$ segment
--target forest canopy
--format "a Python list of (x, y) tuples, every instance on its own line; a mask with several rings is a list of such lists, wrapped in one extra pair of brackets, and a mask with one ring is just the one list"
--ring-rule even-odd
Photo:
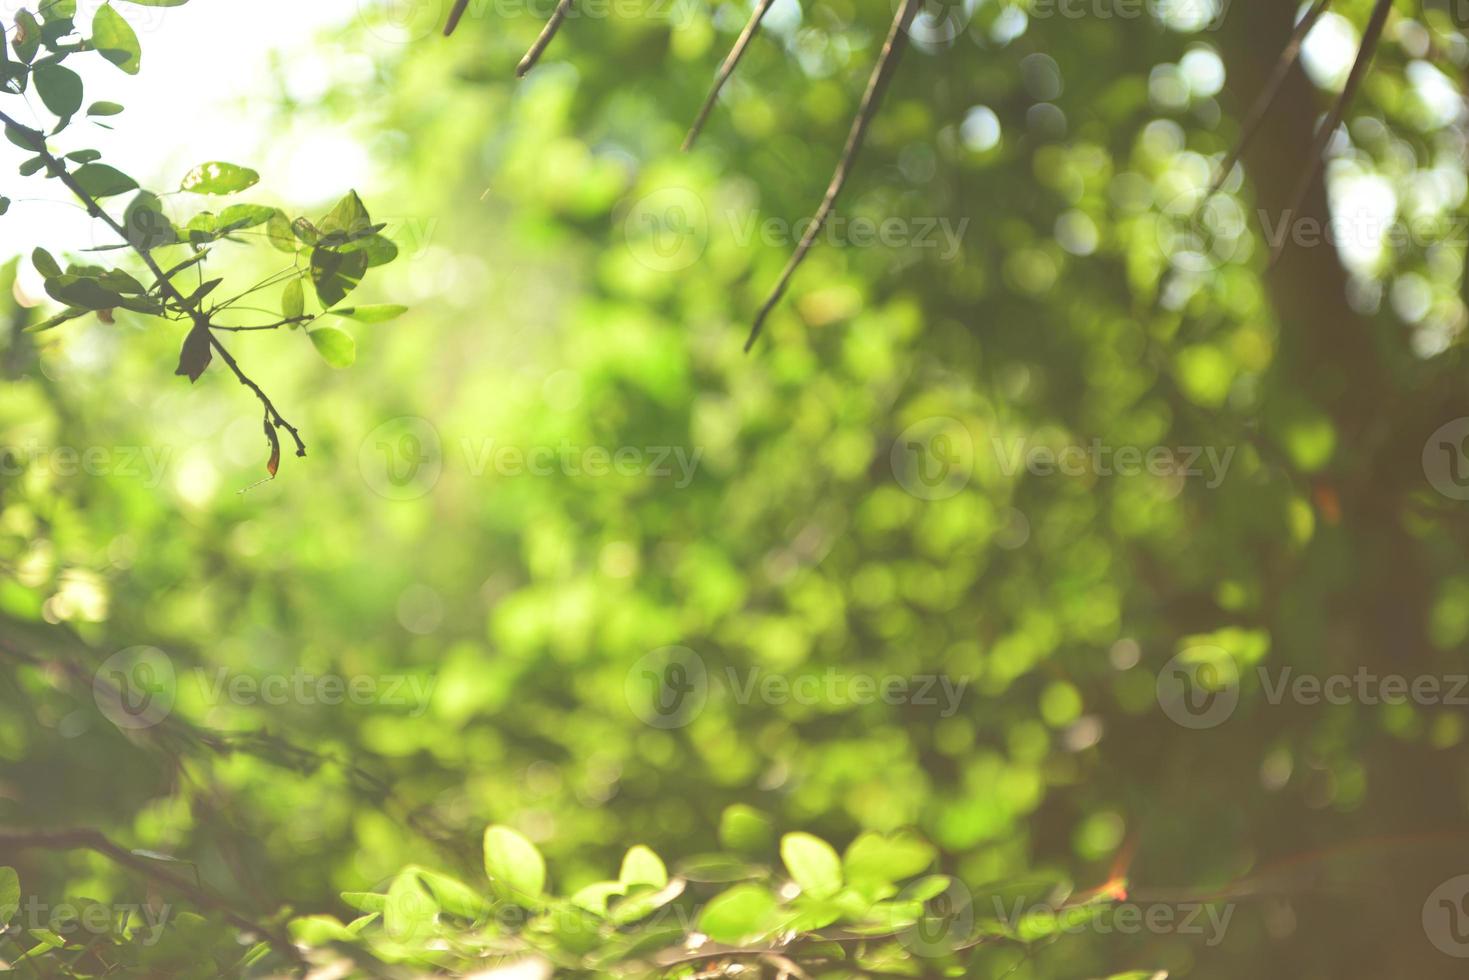
[(1458, 977), (1468, 953), (1469, 409), (1463, 335), (1469, 320), (1469, 10), (1458, 0), (890, 0), (472, 0), (44, 1), (1, 11), (0, 112), (8, 153), (0, 201), (0, 970), (24, 977), (979, 977), (991, 980)]

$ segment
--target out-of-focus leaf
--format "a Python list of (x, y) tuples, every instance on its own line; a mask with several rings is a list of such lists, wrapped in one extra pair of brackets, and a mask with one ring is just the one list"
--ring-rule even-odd
[(350, 367), (355, 361), (356, 348), (354, 339), (346, 332), (338, 328), (329, 326), (317, 326), (307, 333), (317, 351), (328, 364), (336, 369)]
[(493, 825), (485, 830), (483, 845), (485, 870), (495, 891), (502, 899), (523, 905), (529, 902), (533, 908), (538, 903), (545, 887), (546, 871), (544, 860), (536, 846), (514, 829), (500, 825)]
[(282, 317), (289, 320), (298, 318), (304, 315), (304, 291), (301, 280), (296, 277), (286, 283), (282, 293), (281, 307)]
[(732, 944), (741, 944), (758, 939), (779, 927), (778, 903), (773, 893), (766, 887), (751, 882), (734, 886), (711, 899), (699, 916), (698, 929), (717, 941)]
[(373, 323), (389, 321), (403, 314), (407, 310), (406, 306), (394, 304), (377, 304), (340, 308), (329, 310), (331, 314), (366, 323)]
[(803, 892), (816, 898), (827, 898), (836, 894), (842, 887), (842, 874), (840, 858), (830, 844), (808, 833), (798, 832), (784, 835), (781, 842), (781, 856), (791, 877), (802, 888)]

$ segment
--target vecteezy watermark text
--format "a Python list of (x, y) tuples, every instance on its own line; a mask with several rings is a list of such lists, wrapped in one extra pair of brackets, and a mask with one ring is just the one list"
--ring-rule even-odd
[[(1274, 707), (1288, 701), (1302, 706), (1401, 705), (1469, 707), (1469, 674), (1425, 674), (1419, 675), (1379, 674), (1362, 665), (1350, 673), (1317, 674), (1300, 672), (1290, 665), (1272, 669), (1260, 665), (1255, 671), (1265, 702)], [(1240, 699), (1240, 674), (1231, 656), (1218, 647), (1197, 647), (1173, 657), (1157, 675), (1156, 692), (1160, 706), (1173, 721), (1187, 728), (1206, 729), (1220, 726), (1232, 716)]]
[(61, 477), (87, 476), (94, 477), (113, 477), (140, 481), (145, 488), (152, 489), (160, 486), (172, 456), (172, 448), (148, 446), (44, 446), (38, 443), (28, 443), (23, 446), (0, 446), (0, 477), (17, 477), (30, 470), (39, 470)]
[(1202, 936), (1207, 947), (1214, 947), (1222, 943), (1235, 910), (1234, 904), (1197, 902), (1164, 903), (1158, 902), (1138, 903), (1125, 900), (1093, 905), (1074, 905), (1057, 908), (1043, 905), (1028, 906), (1023, 898), (1008, 902), (996, 895), (993, 900), (995, 918), (1015, 929), (1050, 934), (1063, 934), (1136, 935), (1140, 934)]
[[(241, 673), (222, 666), (211, 671), (200, 666), (181, 674), (197, 686), (197, 699), (208, 705), (333, 707), (344, 705), (406, 708), (409, 717), (421, 717), (428, 709), (438, 679), (430, 674), (344, 674), (295, 668), (287, 672)], [(171, 658), (158, 648), (137, 645), (112, 655), (96, 671), (93, 681), (94, 698), (102, 714), (122, 729), (145, 729), (163, 722), (171, 713), (178, 698), (181, 678)]]
[(631, 204), (622, 221), (628, 251), (638, 263), (657, 272), (673, 272), (688, 268), (699, 260), (714, 237), (742, 248), (757, 243), (786, 250), (814, 232), (814, 241), (829, 247), (884, 248), (935, 251), (941, 261), (952, 261), (960, 253), (969, 218), (954, 220), (944, 216), (891, 216), (881, 219), (833, 214), (813, 232), (811, 217), (791, 221), (775, 217), (761, 219), (754, 211), (729, 208), (711, 213), (704, 197), (689, 188), (671, 185), (646, 194)]
[(879, 674), (828, 667), (824, 670), (785, 674), (754, 668), (727, 667), (712, 673), (699, 654), (683, 646), (670, 646), (651, 651), (632, 665), (625, 678), (624, 694), (629, 707), (642, 721), (657, 728), (677, 728), (691, 723), (704, 709), (713, 694), (743, 707), (751, 704), (821, 706), (838, 709), (880, 703), (890, 705), (906, 704), (936, 709), (939, 716), (947, 719), (957, 712), (970, 679), (937, 674)]
[(1067, 476), (1136, 476), (1145, 473), (1160, 477), (1204, 477), (1206, 488), (1215, 489), (1223, 482), (1235, 453), (1235, 447), (1193, 446), (1109, 446), (1097, 438), (1086, 444), (1071, 444), (1058, 448), (1048, 444), (1033, 443), (1023, 437), (1012, 438), (1008, 444), (999, 437), (991, 437), (991, 446), (1003, 475), (1012, 477), (1023, 467), (1027, 473), (1036, 476), (1062, 475)]
[(525, 446), (497, 445), (493, 439), (474, 441), (466, 439), (461, 443), (470, 476), (478, 477), (490, 469), (502, 476), (549, 476), (557, 473), (572, 477), (637, 476), (644, 475), (662, 478), (673, 477), (673, 487), (685, 489), (692, 481), (703, 453), (699, 446), (690, 450), (682, 446), (625, 446), (615, 447), (574, 445), (564, 441), (555, 446), (545, 445)]
[(173, 905), (166, 903), (156, 906), (145, 903), (62, 902), (53, 904), (40, 901), (36, 895), (29, 895), (13, 906), (0, 908), (0, 937), (13, 930), (47, 930), (65, 939), (81, 934), (96, 936), (110, 935), (126, 925), (138, 930), (133, 934), (141, 945), (151, 947), (158, 942), (172, 913)]

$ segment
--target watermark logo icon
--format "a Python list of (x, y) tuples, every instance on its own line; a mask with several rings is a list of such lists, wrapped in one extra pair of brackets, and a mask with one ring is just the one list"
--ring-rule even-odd
[(1439, 493), (1453, 500), (1469, 500), (1469, 417), (1462, 417), (1444, 424), (1428, 437), (1422, 452), (1422, 466), (1428, 482)]
[(359, 470), (364, 480), (373, 491), (388, 499), (402, 501), (422, 497), (435, 486), (442, 472), (442, 446), (437, 430), (428, 420), (415, 416), (402, 416), (385, 422), (372, 430), (363, 441), (358, 454)]
[(630, 668), (625, 678), (624, 695), (628, 706), (641, 721), (655, 728), (668, 729), (683, 727), (695, 719), (703, 710), (708, 700), (708, 673), (702, 658), (692, 650), (681, 646), (666, 646), (644, 655)]
[(1206, 197), (1206, 189), (1194, 188), (1178, 194), (1161, 207), (1155, 225), (1156, 238), (1161, 252), (1174, 267), (1185, 273), (1205, 274), (1244, 257), (1251, 243), (1247, 216), (1232, 198), (1216, 195)]
[(645, 267), (658, 272), (676, 272), (693, 266), (705, 252), (709, 237), (709, 216), (703, 200), (690, 189), (679, 187), (666, 187), (647, 194), (633, 204), (623, 221), (624, 235), (629, 249), (635, 260)]
[(1422, 909), (1422, 925), (1431, 943), (1440, 951), (1451, 957), (1469, 958), (1469, 875), (1460, 875), (1442, 883), (1429, 896)]
[(136, 646), (119, 651), (108, 658), (94, 674), (93, 685), (94, 699), (102, 713), (120, 729), (135, 730), (145, 729), (161, 723), (171, 713), (176, 693), (176, 675), (171, 659), (159, 649), (149, 646)]
[(1156, 695), (1159, 705), (1171, 720), (1183, 727), (1196, 730), (1210, 729), (1221, 725), (1231, 717), (1239, 701), (1239, 673), (1232, 656), (1225, 649), (1215, 646), (1195, 646), (1182, 651), (1167, 662), (1156, 678)]
[(913, 496), (930, 501), (949, 498), (958, 494), (969, 481), (973, 472), (974, 452), (973, 439), (967, 427), (957, 419), (946, 417), (930, 417), (907, 427), (895, 441), (890, 452), (890, 461), (897, 482)]
[(975, 922), (974, 899), (968, 888), (954, 878), (931, 877), (913, 883), (903, 890), (897, 902), (898, 906), (916, 902), (923, 908), (915, 921), (898, 935), (900, 943), (915, 955), (922, 957), (940, 957), (950, 955), (973, 935)]
[(407, 44), (426, 38), (441, 28), (447, 15), (445, 0), (358, 0), (359, 15), (369, 32), (380, 40), (395, 44)]

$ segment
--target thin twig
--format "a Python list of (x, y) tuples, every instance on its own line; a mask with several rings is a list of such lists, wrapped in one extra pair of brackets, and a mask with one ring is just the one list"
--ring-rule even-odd
[(855, 160), (863, 144), (868, 127), (879, 109), (882, 97), (895, 69), (909, 28), (922, 0), (904, 0), (895, 18), (871, 77), (851, 129), (841, 158), (821, 204), (772, 292), (757, 313), (744, 349), (748, 353), (760, 335), (765, 319), (784, 294), (794, 273), (804, 259), (832, 210), (837, 197), (845, 185)]
[(722, 88), (737, 66), (757, 31), (763, 18), (776, 0), (760, 0), (743, 30), (719, 70), (711, 88), (694, 121), (682, 145), (682, 150), (686, 152), (691, 149), (713, 109)]
[[(300, 746), (267, 730), (224, 732), (203, 728), (171, 713), (161, 718), (149, 733), (161, 733), (154, 741), (163, 743), (171, 739), (181, 745), (201, 748), (222, 758), (241, 752), (275, 765), (281, 765), (298, 772), (307, 773), (324, 764), (330, 764), (340, 769), (354, 788), (371, 798), (388, 814), (387, 802), (402, 807), (405, 822), (426, 840), (438, 846), (462, 864), (472, 857), (457, 845), (454, 835), (439, 823), (426, 807), (427, 816), (409, 806), (394, 789), (392, 784), (352, 759)], [(124, 700), (121, 690), (101, 676), (78, 656), (63, 654), (47, 657), (25, 651), (9, 637), (0, 634), (0, 661), (6, 658), (41, 669), (57, 668), (76, 685), (112, 705)], [(71, 641), (81, 643), (80, 638), (72, 634)], [(169, 752), (178, 759), (182, 753)]]
[[(1318, 131), (1307, 167), (1283, 215), (1287, 221), (1299, 208), (1325, 165), (1324, 154), (1327, 146), (1341, 123), (1368, 69), (1392, 6), (1392, 0), (1377, 0), (1363, 35), (1362, 44), (1342, 92)], [(1289, 236), (1282, 236), (1272, 249), (1269, 264), (1272, 268), (1283, 252)]]
[(515, 69), (515, 77), (522, 77), (534, 67), (544, 51), (556, 34), (572, 5), (573, 0), (560, 0), (540, 34)]
[(1233, 149), (1224, 162), (1204, 199), (1204, 204), (1219, 191), (1258, 131), (1264, 117), (1278, 96), (1291, 69), (1296, 64), (1304, 40), (1321, 16), (1330, 6), (1332, 0), (1316, 0), (1315, 4), (1299, 22), (1277, 62), (1273, 71), (1242, 124), (1239, 137)]
[(211, 329), (216, 330), (234, 332), (242, 332), (280, 329), (280, 327), (306, 322), (315, 318), (311, 315), (303, 315), (294, 317), (286, 318), (268, 324), (235, 326), (211, 324)]
[(468, 5), (469, 0), (456, 0), (455, 6), (452, 8), (443, 30), (443, 35), (447, 37), (451, 35), (457, 26)]
[(34, 848), (52, 850), (89, 850), (104, 855), (118, 864), (168, 887), (187, 897), (197, 905), (219, 914), (235, 927), (258, 935), (267, 940), (297, 964), (305, 964), (301, 954), (289, 937), (274, 927), (265, 925), (237, 912), (224, 900), (202, 886), (196, 885), (161, 868), (156, 860), (146, 858), (116, 844), (99, 831), (87, 828), (62, 830), (0, 830), (0, 853)]

